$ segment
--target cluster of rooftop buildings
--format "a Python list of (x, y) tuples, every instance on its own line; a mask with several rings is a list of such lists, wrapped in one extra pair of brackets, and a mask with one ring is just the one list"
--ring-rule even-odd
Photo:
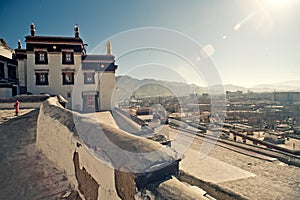
[[(229, 129), (233, 129), (250, 137), (253, 137), (273, 143), (285, 143), (288, 145), (294, 143), (296, 144), (296, 148), (300, 143), (298, 139), (300, 120), (300, 92), (285, 92), (263, 93), (244, 93), (239, 91), (237, 92), (227, 92), (225, 118), (222, 131), (225, 133), (229, 132)], [(150, 97), (135, 97), (129, 101), (128, 108), (135, 111), (137, 116), (139, 117), (139, 110), (152, 109), (151, 105), (162, 104), (162, 107), (167, 111), (169, 118), (175, 118), (188, 123), (202, 130), (207, 130), (211, 128), (213, 117), (211, 117), (211, 108), (210, 97), (206, 94), (197, 96), (197, 103), (194, 103), (194, 97), (182, 97), (178, 98), (174, 97)], [(288, 148), (295, 148), (292, 146)]]

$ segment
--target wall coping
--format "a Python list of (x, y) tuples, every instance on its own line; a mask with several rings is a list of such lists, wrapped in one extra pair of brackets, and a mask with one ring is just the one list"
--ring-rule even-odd
[(79, 113), (66, 109), (59, 104), (57, 97), (51, 97), (42, 104), (42, 109), (45, 114), (58, 121), (63, 125), (68, 128), (71, 133), (80, 141), (82, 145), (86, 146), (96, 158), (103, 162), (111, 163), (114, 168), (119, 170), (125, 168), (134, 173), (142, 173), (156, 170), (165, 167), (178, 160), (179, 160), (178, 154), (174, 149), (160, 144), (160, 143), (141, 137), (133, 135), (108, 124), (101, 123), (82, 115)]

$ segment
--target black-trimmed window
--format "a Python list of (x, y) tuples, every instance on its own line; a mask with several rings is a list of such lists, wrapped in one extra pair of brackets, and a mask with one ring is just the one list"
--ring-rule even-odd
[(36, 85), (49, 85), (48, 78), (48, 72), (37, 72), (35, 73), (36, 77)]
[(5, 77), (4, 65), (5, 64), (0, 62), (0, 79), (4, 79)]
[(8, 79), (16, 79), (17, 78), (16, 71), (16, 67), (12, 66), (9, 66), (8, 64)]
[(62, 52), (62, 64), (74, 64), (74, 53), (72, 52)]
[(87, 72), (88, 73), (84, 73), (84, 84), (95, 84), (95, 73)]
[(47, 52), (45, 51), (36, 51), (35, 54), (35, 64), (48, 64), (48, 59)]
[(63, 85), (74, 85), (74, 72), (63, 72), (62, 75)]

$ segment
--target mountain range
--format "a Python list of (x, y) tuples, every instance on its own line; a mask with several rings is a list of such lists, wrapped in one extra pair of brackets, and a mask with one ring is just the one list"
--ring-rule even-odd
[[(180, 96), (187, 96), (193, 93), (201, 94), (204, 93), (208, 93), (208, 88), (206, 87), (180, 82), (173, 82), (160, 80), (150, 79), (144, 79), (140, 80), (129, 76), (117, 76), (116, 78), (118, 90), (118, 95), (120, 100), (125, 98), (129, 98), (133, 95), (141, 97), (142, 96), (173, 96), (171, 95)], [(221, 87), (219, 86), (212, 86), (209, 90), (214, 90), (222, 88), (226, 91), (235, 91), (250, 92), (248, 91), (257, 92), (263, 92), (286, 91), (295, 91), (300, 92), (300, 80), (295, 80), (291, 81), (287, 81), (278, 83), (270, 84), (263, 84), (257, 85), (253, 87), (246, 87), (229, 84), (226, 84)]]

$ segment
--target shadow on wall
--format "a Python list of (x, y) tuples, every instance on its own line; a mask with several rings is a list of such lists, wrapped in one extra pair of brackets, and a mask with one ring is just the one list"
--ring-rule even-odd
[[(169, 151), (157, 151), (154, 157), (149, 158), (141, 156), (137, 161), (127, 158), (127, 154), (123, 155), (126, 162), (116, 167), (116, 159), (120, 157), (119, 152), (108, 157), (100, 157), (107, 152), (107, 145), (110, 149), (114, 146), (108, 144), (106, 140), (119, 145), (124, 148), (128, 148), (145, 152), (151, 152), (160, 149), (168, 148), (156, 142), (135, 136), (129, 134), (111, 126), (97, 122), (62, 107), (56, 97), (52, 97), (45, 101), (40, 108), (37, 125), (37, 146), (59, 169), (63, 170), (70, 181), (86, 199), (133, 199), (137, 192), (142, 190), (152, 183), (163, 181), (178, 173), (179, 167), (179, 161), (175, 153), (169, 149)], [(152, 167), (161, 164), (162, 168), (152, 171), (141, 173), (135, 173), (128, 170), (124, 172), (124, 168), (147, 163)], [(89, 130), (89, 133), (84, 135), (85, 139), (79, 136), (77, 127), (74, 122), (74, 114), (76, 119), (83, 131)], [(99, 136), (99, 130), (104, 133), (103, 137)], [(99, 150), (101, 154), (97, 154)]]
[(78, 182), (78, 188), (81, 193), (85, 198), (86, 199), (93, 200), (97, 200), (98, 198), (98, 191), (99, 185), (93, 177), (88, 173), (84, 167), (81, 169), (80, 170), (79, 160), (79, 156), (78, 152), (75, 152), (74, 155), (73, 159), (75, 171), (75, 175)]

